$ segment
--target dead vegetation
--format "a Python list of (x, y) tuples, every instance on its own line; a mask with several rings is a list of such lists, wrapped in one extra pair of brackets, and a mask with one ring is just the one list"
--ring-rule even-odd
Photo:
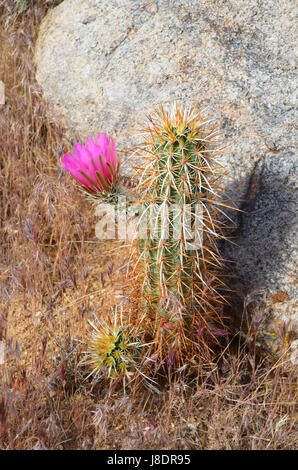
[[(1, 79), (5, 85), (6, 104), (0, 107), (1, 254), (0, 265), (0, 339), (6, 343), (5, 363), (0, 365), (0, 448), (5, 449), (295, 449), (295, 416), (296, 394), (295, 372), (286, 350), (281, 350), (279, 358), (273, 361), (259, 354), (256, 345), (258, 329), (250, 318), (248, 340), (238, 335), (225, 348), (215, 362), (204, 368), (193, 366), (191, 376), (185, 372), (160, 381), (160, 394), (152, 394), (146, 389), (131, 390), (127, 395), (102, 383), (92, 388), (80, 363), (87, 329), (87, 320), (93, 313), (104, 315), (115, 301), (125, 294), (121, 272), (126, 255), (125, 246), (120, 257), (118, 242), (98, 242), (94, 232), (95, 221), (93, 208), (82, 197), (59, 163), (61, 156), (70, 146), (61, 127), (50, 114), (34, 79), (33, 50), (39, 24), (47, 9), (59, 2), (42, 0), (22, 2), (7, 0), (0, 2)], [(242, 315), (248, 316), (245, 308)]]

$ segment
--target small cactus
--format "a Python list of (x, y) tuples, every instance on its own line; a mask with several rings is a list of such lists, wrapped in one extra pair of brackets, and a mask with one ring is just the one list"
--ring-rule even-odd
[(103, 374), (111, 378), (118, 377), (122, 374), (129, 376), (136, 368), (141, 361), (141, 351), (142, 345), (136, 336), (136, 329), (131, 326), (128, 320), (124, 326), (123, 315), (123, 310), (122, 305), (114, 307), (112, 316), (105, 321), (100, 321), (96, 318), (96, 324), (88, 320), (93, 329), (88, 343), (87, 358), (85, 362), (91, 370), (89, 378), (92, 374), (96, 380)]

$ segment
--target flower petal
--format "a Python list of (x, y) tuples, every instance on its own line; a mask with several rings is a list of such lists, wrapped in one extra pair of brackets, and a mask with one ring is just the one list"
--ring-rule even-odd
[(92, 136), (87, 137), (85, 147), (79, 143), (74, 144), (74, 153), (68, 153), (63, 155), (62, 163), (66, 171), (72, 174), (75, 179), (86, 188), (92, 192), (97, 192), (108, 191), (117, 178), (119, 171), (120, 160), (116, 151), (113, 139), (108, 137), (106, 133), (97, 134), (95, 141)]

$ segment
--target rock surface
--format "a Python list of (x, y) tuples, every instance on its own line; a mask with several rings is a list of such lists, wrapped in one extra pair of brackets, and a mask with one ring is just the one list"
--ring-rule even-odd
[[(116, 138), (118, 148), (124, 148), (137, 142), (128, 132), (143, 121), (145, 113), (159, 103), (178, 99), (186, 103), (198, 101), (219, 125), (225, 141), (233, 144), (231, 153), (224, 157), (231, 174), (231, 180), (227, 185), (227, 194), (246, 200), (239, 205), (246, 211), (238, 216), (238, 227), (233, 234), (237, 245), (223, 246), (226, 256), (235, 260), (234, 274), (250, 292), (264, 290), (270, 295), (278, 291), (284, 292), (292, 303), (296, 293), (297, 261), (295, 214), (296, 207), (295, 190), (295, 137), (294, 130), (295, 108), (295, 31), (297, 4), (294, 0), (204, 0), (101, 0), (65, 0), (48, 14), (41, 26), (36, 49), (37, 78), (51, 107), (64, 124), (74, 140), (105, 130)], [(124, 172), (129, 172), (129, 167), (123, 166)]]

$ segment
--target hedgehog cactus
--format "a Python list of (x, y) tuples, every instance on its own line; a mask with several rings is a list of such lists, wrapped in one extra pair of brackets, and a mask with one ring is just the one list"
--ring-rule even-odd
[[(129, 375), (141, 365), (156, 364), (183, 365), (193, 357), (204, 359), (218, 342), (219, 337), (227, 334), (221, 306), (226, 302), (223, 263), (217, 245), (227, 220), (223, 208), (233, 208), (221, 199), (221, 184), (224, 174), (222, 165), (218, 162), (218, 155), (223, 153), (224, 147), (219, 148), (218, 133), (195, 104), (189, 108), (178, 107), (177, 103), (167, 109), (161, 106), (150, 116), (148, 128), (141, 131), (144, 140), (136, 149), (143, 162), (142, 168), (136, 168), (139, 178), (136, 190), (137, 196), (128, 204), (141, 203), (139, 217), (140, 227), (138, 243), (139, 253), (134, 272), (138, 272), (142, 280), (141, 284), (132, 282), (136, 290), (131, 296), (131, 309), (133, 317), (125, 315), (125, 325), (115, 309), (113, 322), (93, 326), (94, 330), (88, 353), (93, 374), (97, 377), (104, 371), (110, 376)], [(117, 189), (115, 184), (119, 176), (120, 163), (112, 140), (103, 134), (94, 142), (90, 137), (86, 143), (86, 150), (78, 144), (75, 148), (76, 155), (66, 154), (62, 163), (80, 183), (88, 194), (114, 203)], [(143, 233), (143, 222), (149, 218), (150, 226)], [(146, 357), (141, 349), (146, 345)]]
[(204, 344), (207, 335), (215, 343), (218, 335), (225, 334), (221, 313), (221, 306), (225, 299), (217, 290), (225, 287), (220, 274), (222, 260), (218, 252), (217, 242), (221, 235), (222, 222), (219, 216), (221, 206), (230, 207), (217, 199), (221, 191), (220, 182), (222, 175), (219, 171), (222, 167), (218, 162), (217, 156), (223, 149), (216, 148), (217, 131), (204, 120), (200, 111), (194, 106), (189, 109), (180, 109), (176, 103), (167, 110), (161, 105), (149, 119), (150, 124), (147, 130), (141, 131), (145, 139), (138, 149), (145, 162), (142, 168), (135, 169), (140, 175), (138, 191), (142, 193), (144, 208), (141, 218), (150, 212), (150, 226), (147, 230), (147, 237), (139, 241), (143, 280), (144, 305), (150, 318), (154, 337), (159, 351), (162, 351), (163, 343), (179, 359), (183, 353), (194, 353), (193, 344)]

